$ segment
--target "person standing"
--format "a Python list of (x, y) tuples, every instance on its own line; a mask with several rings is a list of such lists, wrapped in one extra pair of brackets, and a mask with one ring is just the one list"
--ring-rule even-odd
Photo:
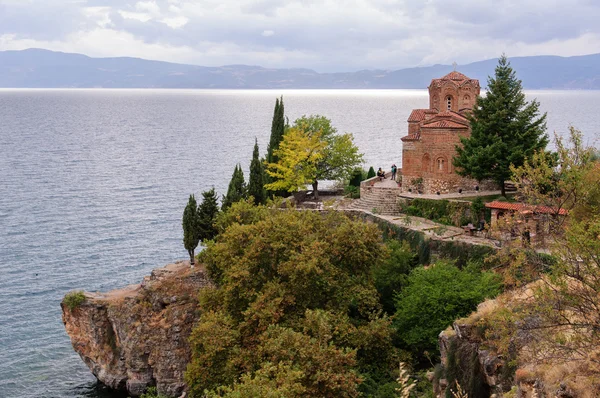
[(391, 178), (394, 182), (396, 179), (397, 168), (395, 164), (393, 164), (391, 168), (392, 176)]

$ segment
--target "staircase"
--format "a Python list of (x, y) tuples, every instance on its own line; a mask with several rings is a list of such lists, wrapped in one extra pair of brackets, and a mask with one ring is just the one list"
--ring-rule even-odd
[(400, 188), (374, 187), (361, 187), (361, 198), (353, 201), (348, 207), (348, 209), (359, 210), (364, 210), (382, 215), (399, 215), (399, 211), (398, 200), (400, 192)]

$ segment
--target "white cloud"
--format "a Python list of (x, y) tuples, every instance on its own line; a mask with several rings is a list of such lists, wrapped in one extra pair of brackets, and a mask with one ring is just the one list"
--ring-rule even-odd
[(537, 0), (430, 0), (423, 2), (407, 0), (92, 0), (67, 2), (63, 0), (0, 0), (0, 49), (36, 47), (79, 52), (94, 56), (130, 55), (177, 62), (187, 62), (204, 65), (240, 64), (258, 64), (268, 67), (306, 67), (324, 71), (356, 70), (367, 68), (387, 69), (452, 62), (463, 64), (482, 59), (495, 57), (504, 52), (511, 56), (550, 54), (566, 56), (600, 52), (600, 4), (591, 0), (550, 0), (542, 3)]

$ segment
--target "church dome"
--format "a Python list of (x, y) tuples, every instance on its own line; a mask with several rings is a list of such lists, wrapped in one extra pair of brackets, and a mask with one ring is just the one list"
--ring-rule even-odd
[(450, 81), (454, 83), (459, 86), (467, 82), (471, 82), (478, 86), (480, 82), (476, 79), (472, 79), (461, 73), (457, 71), (453, 71), (440, 78), (436, 79), (432, 79), (431, 85), (439, 87), (445, 82)]

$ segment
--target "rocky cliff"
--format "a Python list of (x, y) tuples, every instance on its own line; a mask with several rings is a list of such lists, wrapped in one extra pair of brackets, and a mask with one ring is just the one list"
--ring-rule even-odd
[(75, 350), (97, 378), (109, 387), (119, 390), (127, 390), (132, 396), (139, 396), (150, 386), (157, 386), (159, 393), (172, 397), (178, 397), (185, 393), (184, 373), (191, 354), (188, 339), (197, 317), (197, 291), (211, 284), (202, 267), (190, 268), (189, 262), (179, 262), (154, 271), (139, 284), (105, 293), (85, 293), (85, 302), (72, 309), (61, 302), (65, 327)]
[[(529, 354), (532, 342), (535, 336), (527, 332), (526, 328), (520, 329), (509, 341), (507, 353), (503, 354), (503, 350), (498, 349), (497, 337), (489, 333), (489, 326), (496, 312), (511, 310), (517, 301), (531, 296), (531, 290), (526, 288), (518, 291), (507, 292), (494, 300), (489, 300), (479, 305), (478, 310), (466, 318), (455, 321), (453, 325), (439, 335), (439, 339), (442, 367), (437, 373), (437, 377), (433, 375), (435, 397), (440, 398), (450, 396), (445, 390), (456, 391), (456, 381), (467, 392), (469, 397), (492, 398), (585, 398), (598, 397), (600, 392), (597, 367), (583, 361), (549, 357), (542, 361), (535, 360)], [(519, 322), (527, 322), (526, 318)]]

